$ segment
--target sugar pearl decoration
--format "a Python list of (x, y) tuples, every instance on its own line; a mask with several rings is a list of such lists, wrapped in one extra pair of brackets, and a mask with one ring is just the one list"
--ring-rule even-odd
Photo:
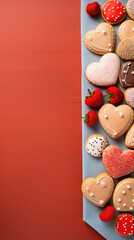
[(133, 210), (133, 207), (130, 207), (130, 210)]
[(117, 210), (119, 211), (120, 209), (118, 206)]
[(134, 199), (132, 199), (132, 202), (134, 202)]
[(118, 202), (121, 202), (121, 198), (118, 198)]
[(130, 191), (131, 187), (130, 185), (129, 185), (127, 185), (127, 189), (129, 189)]
[(106, 187), (106, 183), (105, 182), (101, 182), (101, 186), (104, 187)]
[(97, 181), (97, 185), (98, 184), (101, 182)]
[(108, 119), (108, 115), (104, 115), (105, 118)]
[(104, 203), (104, 201), (102, 200), (100, 200), (100, 204), (103, 205)]
[(125, 202), (123, 205), (125, 208), (127, 206)]
[(124, 115), (121, 111), (120, 113), (120, 117), (123, 118), (124, 116)]
[(122, 192), (125, 196), (126, 192), (124, 189)]
[(93, 197), (95, 195), (92, 193), (90, 193), (90, 196)]
[(105, 36), (107, 34), (106, 30), (101, 31), (104, 33)]

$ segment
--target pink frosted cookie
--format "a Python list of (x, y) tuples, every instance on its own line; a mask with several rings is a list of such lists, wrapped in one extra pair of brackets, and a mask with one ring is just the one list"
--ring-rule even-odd
[(86, 77), (89, 82), (97, 86), (101, 86), (105, 87), (113, 85), (115, 85), (118, 79), (119, 72), (120, 68), (120, 62), (119, 58), (116, 54), (112, 53), (108, 53), (101, 57), (101, 58), (99, 63), (95, 62), (88, 65), (85, 72)]
[(117, 178), (128, 174), (134, 171), (134, 150), (125, 150), (122, 152), (118, 147), (114, 145), (109, 145), (103, 152), (102, 157), (104, 165), (106, 169), (113, 178)]
[(126, 16), (125, 9), (125, 8), (122, 3), (117, 0), (109, 0), (111, 1), (107, 1), (103, 6), (101, 11), (103, 19), (107, 22), (108, 22), (112, 24), (117, 24), (122, 21), (125, 17)]

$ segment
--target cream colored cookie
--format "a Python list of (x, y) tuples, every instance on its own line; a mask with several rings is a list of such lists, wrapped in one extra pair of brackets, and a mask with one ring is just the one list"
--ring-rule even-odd
[(127, 212), (134, 211), (134, 178), (126, 178), (118, 183), (115, 188), (113, 196), (113, 202), (114, 206), (117, 211)]
[(116, 51), (118, 56), (123, 59), (126, 60), (134, 60), (134, 37), (130, 37), (132, 38), (126, 38), (121, 41), (118, 46)]
[(126, 5), (126, 11), (129, 17), (133, 20), (134, 20), (134, 0), (128, 0), (127, 4)]
[(90, 177), (85, 179), (82, 184), (81, 189), (83, 194), (89, 201), (95, 205), (99, 206), (100, 207), (104, 207), (109, 200), (113, 192), (114, 186), (114, 182), (111, 176), (107, 173), (101, 173), (95, 178)]
[(134, 124), (132, 124), (132, 125), (128, 131), (125, 138), (125, 145), (129, 148), (130, 148), (134, 149)]
[(100, 55), (104, 55), (105, 53), (109, 53), (114, 51), (115, 43), (115, 33), (114, 29), (110, 24), (106, 23), (102, 23), (97, 26), (96, 30), (92, 30), (86, 33), (85, 37), (84, 38), (84, 42), (87, 48), (91, 51), (95, 53)]
[(108, 145), (108, 141), (107, 141), (106, 137), (100, 134), (93, 134), (95, 135), (91, 135), (87, 140), (85, 146), (86, 146), (86, 150), (91, 156), (96, 157), (101, 157), (103, 151), (106, 147)]
[(124, 96), (124, 98), (127, 104), (132, 108), (134, 108), (134, 87), (130, 88), (129, 88), (125, 91)]
[(118, 36), (121, 42), (121, 40), (129, 37), (134, 37), (134, 21), (130, 20), (126, 20), (128, 21), (125, 21), (119, 26), (118, 31)]
[(101, 125), (108, 135), (114, 139), (116, 139), (127, 131), (131, 125), (133, 121), (133, 112), (132, 108), (127, 105), (121, 105), (117, 107), (111, 104), (104, 104), (100, 109), (98, 114), (99, 120)]

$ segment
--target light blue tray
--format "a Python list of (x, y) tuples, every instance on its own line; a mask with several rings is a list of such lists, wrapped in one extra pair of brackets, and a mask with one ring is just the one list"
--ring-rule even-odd
[[(81, 0), (81, 45), (82, 67), (82, 117), (91, 109), (85, 105), (84, 101), (87, 94), (87, 89), (94, 90), (98, 88), (88, 82), (85, 76), (85, 69), (88, 64), (92, 62), (99, 62), (100, 56), (92, 53), (85, 47), (84, 42), (84, 36), (88, 31), (96, 28), (99, 23), (104, 22), (101, 15), (93, 17), (89, 16), (86, 12), (86, 7), (88, 3), (94, 1), (85, 0)], [(106, 171), (101, 158), (94, 158), (89, 155), (85, 150), (85, 143), (87, 138), (91, 135), (97, 133), (103, 134), (108, 139), (109, 145), (113, 144), (119, 146), (123, 150), (127, 148), (124, 143), (125, 135), (124, 135), (116, 140), (111, 139), (102, 128), (99, 123), (99, 122), (94, 126), (90, 128), (82, 122), (82, 146), (83, 154), (82, 152), (83, 164), (83, 180), (88, 177), (96, 177), (100, 173)], [(105, 238), (108, 240), (134, 239), (134, 235), (130, 237), (121, 237), (114, 229), (114, 222), (106, 223), (102, 222), (99, 218), (99, 213), (102, 212), (102, 209), (96, 206), (91, 203), (83, 196), (83, 220), (91, 226)], [(115, 51), (119, 42), (117, 33), (119, 25), (115, 25), (114, 28), (116, 32), (116, 44)], [(101, 8), (106, 1), (106, 0), (100, 0), (97, 2), (101, 3)], [(117, 85), (122, 91), (126, 90), (121, 87), (118, 81)], [(125, 7), (127, 2), (126, 0), (121, 0)], [(102, 90), (105, 95), (106, 89), (103, 88)], [(121, 178), (116, 180), (116, 183), (122, 179)], [(126, 176), (134, 177), (134, 174)], [(120, 212), (116, 212), (116, 215), (120, 214)], [(112, 204), (112, 198), (109, 203)], [(94, 110), (97, 112), (99, 110)], [(125, 19), (129, 19), (128, 17)]]

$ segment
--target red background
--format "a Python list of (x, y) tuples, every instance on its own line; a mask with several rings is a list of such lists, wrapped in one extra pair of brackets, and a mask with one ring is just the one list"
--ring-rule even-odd
[(45, 239), (50, 240), (56, 239), (60, 240), (76, 240), (96, 239), (103, 240), (101, 236), (82, 221), (82, 195), (80, 189), (82, 178), (81, 139), (81, 73), (80, 36), (80, 0), (48, 0), (0, 0), (0, 240), (41, 240)]

